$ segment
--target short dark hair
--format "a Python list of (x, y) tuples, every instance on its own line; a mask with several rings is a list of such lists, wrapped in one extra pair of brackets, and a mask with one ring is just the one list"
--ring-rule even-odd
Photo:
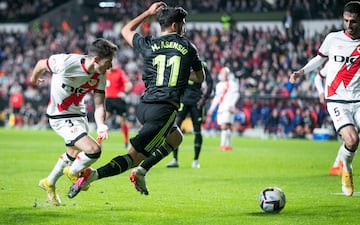
[(360, 15), (360, 2), (358, 1), (351, 1), (347, 3), (344, 8), (344, 12), (356, 13), (356, 14)]
[(90, 46), (88, 50), (88, 55), (91, 56), (99, 56), (101, 59), (109, 57), (114, 57), (115, 54), (118, 49), (118, 48), (115, 44), (108, 40), (101, 38), (97, 39), (90, 45)]
[(160, 10), (157, 14), (157, 19), (162, 29), (170, 27), (173, 22), (177, 23), (182, 22), (185, 17), (186, 19), (186, 17), (188, 13), (186, 10), (181, 7), (165, 7), (164, 9)]

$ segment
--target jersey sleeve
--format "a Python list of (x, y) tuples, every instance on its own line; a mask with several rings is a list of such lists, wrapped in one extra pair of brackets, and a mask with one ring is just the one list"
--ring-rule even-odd
[(327, 57), (329, 55), (329, 51), (331, 44), (331, 42), (333, 38), (333, 33), (329, 33), (325, 38), (320, 47), (318, 51), (318, 55), (319, 55), (323, 57)]
[(317, 91), (319, 95), (320, 94), (324, 93), (324, 88), (323, 79), (319, 73), (315, 76), (314, 81), (314, 83)]
[(206, 64), (206, 63), (203, 62), (204, 69), (205, 73), (206, 89), (206, 91), (203, 96), (205, 99), (209, 99), (211, 95), (213, 92), (214, 87), (214, 83), (210, 72)]
[(54, 54), (56, 55), (51, 55), (48, 59), (48, 66), (52, 73), (60, 73), (64, 71), (65, 69), (65, 54)]
[(192, 69), (195, 71), (199, 71), (202, 70), (203, 66), (199, 56), (198, 53), (196, 46), (192, 43), (190, 42), (191, 49), (194, 53), (194, 57), (192, 65)]
[(138, 33), (135, 33), (134, 37), (133, 35), (133, 46), (134, 50), (138, 51), (139, 52), (144, 52), (148, 51), (149, 46), (148, 46), (150, 42), (151, 37), (144, 37)]

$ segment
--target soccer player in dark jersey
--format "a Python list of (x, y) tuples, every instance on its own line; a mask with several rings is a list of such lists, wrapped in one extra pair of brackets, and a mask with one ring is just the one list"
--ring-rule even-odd
[[(95, 180), (120, 174), (131, 168), (135, 167), (130, 174), (130, 180), (135, 184), (135, 188), (142, 194), (148, 195), (148, 191), (145, 180), (145, 175), (149, 169), (172, 151), (179, 146), (182, 140), (182, 134), (175, 122), (176, 113), (180, 105), (180, 99), (184, 92), (189, 80), (199, 83), (203, 82), (204, 78), (204, 70), (196, 48), (187, 38), (183, 36), (185, 29), (185, 18), (187, 15), (187, 11), (180, 7), (173, 8), (168, 6), (163, 2), (155, 2), (147, 10), (129, 22), (122, 28), (121, 33), (125, 39), (134, 49), (142, 54), (143, 58), (143, 70), (142, 77), (145, 83), (146, 90), (142, 96), (136, 112), (137, 117), (142, 127), (135, 137), (130, 139), (131, 147), (127, 154), (118, 156), (114, 158), (107, 164), (80, 177), (76, 183), (70, 187), (68, 197), (72, 198), (80, 191), (82, 187)], [(161, 28), (161, 34), (158, 38), (150, 37), (144, 37), (135, 31), (142, 22), (156, 14)], [(142, 162), (141, 166), (136, 166)]]
[[(181, 101), (181, 106), (177, 114), (176, 121), (179, 128), (189, 113), (191, 118), (195, 137), (194, 140), (194, 158), (192, 164), (192, 168), (200, 168), (200, 164), (198, 160), (201, 151), (202, 143), (201, 125), (204, 120), (204, 105), (211, 95), (213, 90), (213, 80), (207, 67), (205, 62), (203, 62), (206, 80), (206, 87), (204, 91), (201, 84), (190, 81), (185, 91)], [(175, 168), (179, 167), (178, 156), (178, 147), (173, 152), (173, 158), (171, 162), (166, 166), (169, 168)]]

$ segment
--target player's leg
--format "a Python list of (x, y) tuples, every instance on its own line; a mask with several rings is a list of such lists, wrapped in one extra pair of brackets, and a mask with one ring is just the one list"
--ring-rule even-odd
[(192, 106), (191, 108), (191, 112), (190, 113), (193, 125), (194, 133), (194, 156), (192, 164), (192, 168), (200, 168), (199, 158), (202, 146), (202, 142), (203, 140), (201, 130), (201, 125), (203, 121), (203, 109), (196, 106)]
[(151, 155), (144, 160), (145, 161), (141, 163), (140, 167), (142, 167), (146, 172), (148, 171), (162, 159), (166, 157), (167, 155), (173, 151), (173, 149), (178, 147), (182, 141), (183, 137), (181, 130), (177, 127), (174, 127), (170, 132), (163, 143), (153, 151)]
[(68, 198), (73, 198), (82, 190), (88, 186), (93, 182), (97, 180), (121, 174), (122, 173), (137, 165), (145, 159), (145, 155), (139, 152), (133, 147), (131, 147), (128, 153), (123, 155), (116, 156), (106, 164), (97, 169), (92, 169), (84, 171), (84, 172), (70, 188), (68, 194)]
[(341, 148), (340, 153), (341, 160), (343, 164), (342, 181), (342, 190), (344, 194), (348, 196), (352, 196), (354, 189), (352, 171), (352, 162), (359, 143), (359, 137), (357, 132), (355, 126), (359, 126), (358, 121), (360, 121), (360, 113), (358, 109), (360, 104), (353, 105), (341, 103), (327, 102), (327, 107), (329, 114), (333, 122), (335, 129), (340, 135), (343, 139), (344, 143)]
[(124, 140), (124, 144), (125, 148), (128, 148), (129, 140), (129, 130), (127, 118), (128, 114), (128, 105), (123, 99), (119, 98), (119, 102), (117, 105), (117, 113), (120, 117), (120, 128), (122, 132)]
[(230, 112), (224, 111), (226, 112), (218, 112), (217, 121), (220, 126), (221, 130), (220, 137), (221, 142), (220, 143), (220, 150), (224, 151), (228, 151), (232, 150), (231, 139), (232, 133), (231, 129), (231, 125), (232, 121), (231, 120), (231, 116)]
[(354, 126), (350, 125), (343, 127), (340, 131), (340, 133), (344, 141), (344, 145), (342, 145), (341, 152), (341, 156), (343, 164), (342, 183), (342, 189), (345, 195), (350, 196), (352, 195), (354, 190), (352, 174), (352, 162), (354, 158), (359, 142), (359, 139), (357, 131), (356, 131)]
[[(190, 106), (181, 104), (181, 106), (178, 112), (176, 117), (175, 122), (179, 128), (180, 127), (181, 127), (182, 122), (184, 121), (189, 111), (189, 107)], [(178, 152), (178, 147), (175, 147), (173, 151), (173, 158), (167, 165), (168, 168), (177, 168), (179, 167)]]
[(225, 151), (226, 149), (225, 143), (226, 139), (226, 128), (224, 119), (223, 114), (223, 112), (219, 112), (218, 110), (216, 118), (217, 123), (220, 128), (220, 144), (219, 148), (221, 151)]
[(46, 191), (49, 200), (52, 204), (57, 206), (61, 204), (61, 200), (57, 194), (56, 193), (56, 183), (59, 178), (63, 175), (63, 170), (66, 166), (71, 165), (71, 163), (76, 159), (69, 155), (65, 152), (60, 156), (52, 170), (48, 176), (48, 177), (44, 178), (39, 181), (39, 187)]
[[(77, 155), (78, 151), (73, 151), (69, 152), (67, 151), (60, 156), (48, 177), (40, 180), (39, 186), (47, 192), (48, 198), (52, 204), (56, 205), (60, 205), (61, 201), (56, 192), (56, 183), (59, 178), (63, 175), (63, 171), (65, 167), (71, 165)], [(49, 123), (51, 127), (56, 133), (62, 137), (68, 146), (70, 142), (69, 140), (73, 138), (71, 130), (72, 128), (68, 125), (71, 120), (67, 121), (69, 119), (49, 119)]]
[(62, 131), (67, 148), (67, 153), (71, 156), (76, 158), (72, 164), (72, 165), (64, 168), (64, 174), (69, 178), (72, 183), (75, 183), (81, 172), (92, 164), (97, 161), (101, 154), (101, 147), (95, 139), (88, 135), (88, 120), (84, 117), (80, 117), (74, 118), (65, 119), (65, 123), (63, 124)]
[[(146, 186), (145, 177), (146, 173), (156, 164), (162, 159), (168, 155), (173, 149), (178, 147), (182, 140), (182, 134), (180, 130), (175, 123), (176, 112), (171, 104), (153, 104), (148, 106), (149, 110), (147, 112), (147, 120), (148, 122), (144, 124), (141, 134), (139, 136), (147, 137), (151, 137), (152, 139), (147, 141), (146, 147), (143, 149), (149, 154), (144, 154), (148, 157), (138, 167), (133, 169), (129, 178), (135, 184), (135, 188), (141, 193), (146, 195), (148, 194), (148, 190)], [(138, 138), (139, 139), (135, 139), (131, 142), (136, 148), (136, 143), (143, 140)], [(153, 107), (152, 109), (149, 107)]]
[[(148, 104), (140, 103), (138, 107), (138, 112), (137, 114), (139, 122), (143, 125), (136, 136), (130, 139), (132, 146), (127, 154), (115, 157), (110, 162), (96, 170), (92, 170), (90, 174), (87, 174), (79, 179), (75, 184), (71, 186), (68, 195), (70, 198), (75, 197), (82, 187), (96, 180), (117, 175), (137, 165), (147, 157), (149, 157), (152, 151), (153, 147), (158, 147), (163, 141), (175, 119), (175, 113), (167, 109), (168, 114), (160, 114), (162, 108), (157, 106), (157, 104)], [(136, 189), (141, 192), (147, 192), (144, 176), (139, 175), (140, 177), (135, 176), (131, 181), (135, 184)], [(144, 121), (153, 121), (151, 120), (159, 121), (154, 123), (144, 123)], [(144, 184), (144, 186), (140, 188), (144, 188), (144, 190), (139, 190), (138, 186)], [(164, 135), (158, 135), (162, 133)], [(166, 117), (169, 121), (167, 122)]]
[(232, 150), (232, 139), (231, 141), (232, 137), (232, 123), (227, 123), (226, 126), (226, 133), (225, 146), (227, 146), (227, 150)]
[(145, 177), (148, 171), (155, 165), (168, 155), (172, 150), (173, 152), (174, 147), (178, 147), (182, 141), (182, 133), (180, 129), (176, 128), (169, 134), (164, 142), (157, 148), (153, 151), (153, 153), (142, 162), (141, 165), (136, 168), (133, 169), (130, 176), (130, 180), (135, 184), (135, 188), (142, 194), (148, 195), (149, 193), (148, 189), (146, 185)]
[(338, 150), (338, 152), (335, 160), (332, 167), (330, 169), (329, 174), (333, 176), (337, 176), (342, 175), (342, 172), (343, 164), (341, 160), (341, 154), (343, 146), (344, 145), (341, 145)]
[(127, 116), (126, 114), (121, 116), (120, 117), (120, 127), (123, 134), (124, 142), (125, 149), (126, 148), (128, 148), (129, 142), (129, 130), (127, 122)]

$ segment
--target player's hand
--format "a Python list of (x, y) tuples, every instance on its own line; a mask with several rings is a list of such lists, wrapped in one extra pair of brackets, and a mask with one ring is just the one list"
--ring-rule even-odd
[(35, 80), (31, 80), (31, 83), (34, 85), (39, 85), (45, 82), (45, 79), (39, 78)]
[(161, 10), (166, 7), (167, 7), (166, 3), (164, 2), (156, 2), (152, 4), (148, 9), (148, 11), (150, 15), (154, 15)]
[(205, 102), (205, 100), (206, 99), (202, 98), (197, 102), (197, 108), (199, 109), (204, 106)]
[(108, 139), (109, 135), (108, 134), (108, 126), (104, 124), (100, 124), (99, 126), (98, 124), (97, 133), (97, 140), (100, 145), (104, 139), (105, 140)]
[(299, 82), (301, 77), (304, 73), (304, 71), (302, 68), (301, 70), (293, 72), (294, 73), (290, 74), (289, 82), (295, 84), (293, 83), (297, 83)]

